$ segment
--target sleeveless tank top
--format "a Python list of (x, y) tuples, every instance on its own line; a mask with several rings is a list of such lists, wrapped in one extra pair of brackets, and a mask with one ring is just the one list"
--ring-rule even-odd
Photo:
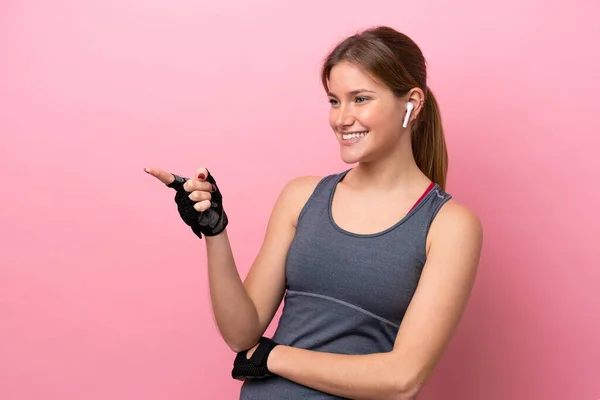
[[(372, 234), (356, 234), (342, 229), (333, 220), (331, 210), (333, 196), (337, 185), (350, 170), (326, 176), (320, 180), (299, 215), (295, 235), (290, 246), (286, 262), (286, 291), (282, 313), (273, 339), (277, 343), (310, 350), (342, 354), (368, 354), (391, 351), (402, 320), (417, 287), (426, 258), (426, 237), (432, 221), (441, 206), (452, 197), (435, 184), (402, 219), (384, 231)], [(276, 376), (262, 380), (244, 381), (239, 399), (248, 400), (342, 399)]]

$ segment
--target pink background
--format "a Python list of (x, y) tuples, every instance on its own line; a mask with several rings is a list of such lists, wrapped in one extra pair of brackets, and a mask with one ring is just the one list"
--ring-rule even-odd
[(600, 57), (598, 53), (600, 4), (596, 1), (393, 1), (372, 4), (362, 1), (290, 3), (272, 0), (247, 2), (97, 1), (63, 1), (42, 2), (7, 0), (0, 4), (0, 169), (3, 181), (0, 214), (0, 400), (234, 399), (240, 384), (229, 377), (233, 356), (218, 335), (211, 315), (206, 277), (204, 246), (178, 218), (170, 191), (142, 171), (145, 166), (155, 166), (188, 175), (206, 165), (218, 178), (232, 223), (229, 229), (240, 272), (245, 275), (260, 245), (271, 206), (284, 183), (297, 175), (333, 173), (345, 168), (327, 122), (328, 103), (317, 76), (322, 58), (340, 38), (371, 25), (388, 24), (414, 37), (429, 61), (430, 85), (441, 102), (451, 161), (448, 190), (482, 218), (486, 239), (476, 289), (455, 338), (422, 394), (421, 399), (562, 399), (598, 399), (600, 395), (600, 306), (599, 130)]

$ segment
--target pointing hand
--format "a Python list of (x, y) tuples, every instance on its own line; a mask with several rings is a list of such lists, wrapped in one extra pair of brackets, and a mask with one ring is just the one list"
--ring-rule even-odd
[(155, 168), (146, 168), (145, 171), (156, 178), (167, 186), (175, 190), (176, 192), (174, 199), (177, 205), (178, 211), (182, 219), (200, 239), (203, 233), (206, 236), (215, 236), (221, 233), (226, 227), (228, 223), (228, 218), (223, 208), (222, 199), (222, 195), (219, 190), (213, 177), (206, 168), (199, 168), (196, 172), (196, 178), (186, 178)]

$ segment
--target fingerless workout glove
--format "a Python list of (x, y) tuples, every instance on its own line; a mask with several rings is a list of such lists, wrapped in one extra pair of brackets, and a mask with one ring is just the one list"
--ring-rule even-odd
[(174, 199), (177, 205), (179, 214), (182, 219), (200, 239), (203, 233), (206, 236), (214, 236), (222, 232), (228, 224), (228, 218), (223, 208), (222, 199), (222, 195), (214, 179), (209, 172), (206, 181), (214, 185), (215, 191), (211, 193), (211, 207), (203, 212), (197, 211), (194, 207), (195, 202), (188, 197), (190, 192), (186, 191), (183, 186), (188, 179), (172, 173), (175, 178), (173, 182), (166, 185), (176, 190)]
[(234, 362), (234, 366), (231, 374), (234, 379), (242, 380), (259, 379), (263, 379), (274, 375), (267, 369), (267, 361), (269, 354), (278, 344), (271, 339), (262, 336), (258, 345), (251, 357), (247, 359), (247, 350), (237, 354)]

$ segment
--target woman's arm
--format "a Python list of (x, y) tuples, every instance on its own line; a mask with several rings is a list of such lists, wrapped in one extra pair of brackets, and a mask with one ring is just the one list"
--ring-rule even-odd
[(287, 252), (295, 233), (295, 226), (299, 212), (310, 195), (318, 180), (315, 176), (292, 179), (284, 188), (277, 199), (270, 217), (262, 246), (244, 282), (240, 278), (226, 231), (216, 236), (206, 238), (209, 286), (212, 306), (217, 326), (225, 341), (233, 351), (239, 352), (255, 345), (270, 323), (281, 302), (285, 289), (285, 261)]
[(400, 327), (392, 352), (364, 355), (345, 355), (317, 352), (280, 345), (274, 348), (266, 364), (271, 372), (297, 383), (339, 396), (357, 399), (411, 399), (418, 393), (442, 355), (458, 324), (471, 292), (477, 271), (482, 243), (482, 231), (479, 221), (470, 211), (451, 200), (439, 212), (431, 227), (429, 236), (431, 245), (418, 287)]

